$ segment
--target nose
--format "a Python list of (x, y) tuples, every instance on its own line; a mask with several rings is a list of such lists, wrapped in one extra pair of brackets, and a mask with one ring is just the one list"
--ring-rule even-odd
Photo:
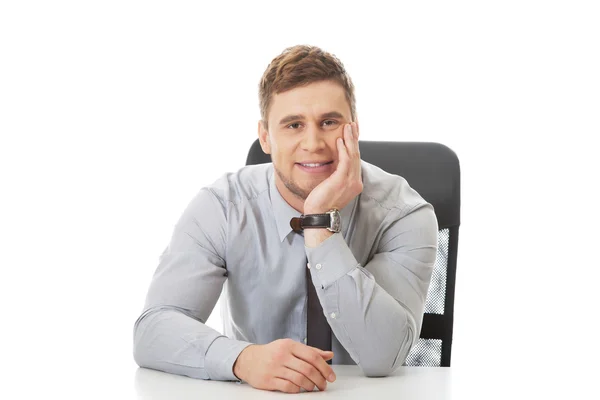
[(311, 124), (304, 130), (302, 139), (301, 144), (302, 149), (308, 152), (315, 153), (325, 148), (325, 142), (322, 133), (319, 128)]

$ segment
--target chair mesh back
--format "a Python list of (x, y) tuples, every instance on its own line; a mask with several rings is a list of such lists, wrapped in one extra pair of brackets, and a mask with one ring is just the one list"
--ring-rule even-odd
[[(389, 142), (359, 141), (359, 148), (362, 159), (390, 173), (404, 177), (412, 188), (434, 207), (439, 226), (437, 254), (426, 302), (420, 337), (409, 353), (404, 363), (409, 366), (450, 366), (453, 323), (454, 295), (460, 214), (460, 170), (458, 158), (451, 149), (438, 143), (412, 142)], [(246, 165), (272, 162), (270, 156), (263, 152), (257, 139), (249, 150)]]
[(442, 340), (438, 339), (427, 339), (419, 338), (417, 342), (408, 355), (406, 361), (403, 365), (410, 366), (416, 366), (437, 367), (441, 366)]
[(425, 310), (426, 313), (440, 314), (444, 314), (444, 310), (446, 291), (448, 261), (449, 229), (441, 229), (438, 233), (438, 246), (436, 259), (426, 301)]
[[(440, 229), (438, 235), (438, 250), (429, 288), (425, 306), (425, 313), (443, 315), (444, 311), (446, 292), (448, 265), (449, 229)], [(417, 342), (408, 355), (404, 365), (411, 366), (420, 366), (437, 367), (441, 366), (442, 352), (442, 339), (427, 339), (419, 338)]]

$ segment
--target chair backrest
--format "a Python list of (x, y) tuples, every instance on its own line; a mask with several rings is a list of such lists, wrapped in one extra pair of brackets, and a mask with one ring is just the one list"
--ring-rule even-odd
[[(460, 221), (460, 169), (458, 157), (450, 148), (438, 143), (416, 142), (359, 141), (360, 158), (388, 172), (404, 177), (413, 189), (434, 207), (439, 227), (437, 256), (427, 297), (420, 338), (407, 357), (405, 365), (414, 366), (450, 366), (453, 326), (453, 318), (458, 237)], [(263, 152), (257, 139), (249, 150), (246, 165), (266, 163), (271, 162), (271, 157)]]

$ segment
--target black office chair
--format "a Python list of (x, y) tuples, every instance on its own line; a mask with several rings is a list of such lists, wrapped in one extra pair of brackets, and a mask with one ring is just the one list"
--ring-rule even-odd
[[(450, 366), (452, 338), (456, 266), (460, 217), (460, 172), (459, 161), (455, 153), (447, 147), (439, 143), (411, 142), (359, 141), (359, 148), (362, 159), (390, 173), (404, 177), (412, 187), (427, 201), (433, 205), (437, 217), (439, 228), (437, 256), (428, 293), (420, 338), (407, 357), (405, 365), (412, 366)], [(271, 162), (271, 157), (263, 152), (257, 139), (249, 150), (246, 165), (266, 163)]]

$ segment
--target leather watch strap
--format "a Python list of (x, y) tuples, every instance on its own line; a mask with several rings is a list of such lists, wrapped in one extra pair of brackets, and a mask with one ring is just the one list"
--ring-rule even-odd
[(306, 228), (328, 228), (330, 225), (331, 216), (328, 214), (312, 214), (308, 215), (303, 215), (300, 217), (295, 217), (290, 220), (290, 225), (294, 232), (298, 233), (302, 232)]
[(305, 215), (302, 220), (302, 228), (326, 228), (330, 226), (330, 222), (331, 216), (328, 214), (313, 214), (309, 215)]

